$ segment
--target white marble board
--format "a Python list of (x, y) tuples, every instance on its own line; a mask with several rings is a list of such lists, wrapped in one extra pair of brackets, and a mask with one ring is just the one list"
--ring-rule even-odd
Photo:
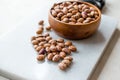
[[(46, 20), (45, 21), (45, 25), (48, 25), (47, 18), (49, 8), (52, 3), (54, 3), (55, 0), (54, 0), (50, 2), (49, 0), (47, 4), (44, 4), (48, 1), (46, 0), (44, 0), (43, 3), (40, 3), (40, 10), (35, 14), (31, 17), (28, 18), (24, 23), (20, 25), (14, 30), (5, 35), (0, 38), (0, 75), (2, 75), (10, 79), (17, 80), (61, 80), (88, 80), (88, 78), (95, 67), (109, 41), (116, 28), (117, 21), (114, 19), (104, 15), (102, 17), (101, 23), (99, 29), (96, 34), (89, 38), (88, 39), (73, 41), (74, 45), (77, 47), (78, 51), (78, 52), (72, 54), (73, 58), (74, 58), (73, 63), (71, 67), (65, 71), (62, 71), (58, 69), (57, 63), (50, 62), (46, 60), (43, 62), (38, 62), (36, 59), (36, 52), (33, 48), (30, 41), (31, 36), (35, 36), (35, 32), (38, 28), (38, 21), (42, 19)], [(55, 39), (59, 37), (53, 31), (49, 33), (55, 38)]]

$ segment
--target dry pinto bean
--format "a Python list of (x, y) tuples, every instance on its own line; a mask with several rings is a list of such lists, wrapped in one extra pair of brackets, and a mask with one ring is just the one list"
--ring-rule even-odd
[(62, 59), (63, 58), (66, 56), (66, 53), (64, 52), (60, 52), (59, 55)]
[(60, 59), (59, 55), (57, 53), (52, 59), (53, 62), (58, 62)]
[(63, 43), (64, 41), (64, 39), (60, 38), (56, 40), (58, 41), (56, 42)]
[(55, 9), (55, 13), (56, 12), (58, 13), (62, 11), (59, 9)]
[(36, 37), (34, 35), (31, 39), (31, 41), (36, 39)]
[(78, 50), (77, 49), (76, 47), (72, 45), (73, 46), (69, 46), (69, 49), (74, 52)]
[(34, 47), (35, 50), (38, 46), (39, 45), (37, 45), (32, 46)]
[(67, 65), (68, 66), (70, 66), (71, 62), (70, 60), (64, 60), (60, 63), (63, 63)]
[(41, 19), (39, 22), (39, 25), (43, 25), (44, 23), (43, 19), (42, 21)]
[(44, 36), (47, 37), (51, 35), (49, 33), (45, 33)]
[(64, 43), (57, 43), (57, 45), (63, 48), (64, 47), (65, 47)]
[(50, 47), (46, 47), (45, 49), (47, 53), (50, 53), (51, 52)]
[(62, 47), (61, 47), (57, 45), (57, 47), (56, 45), (57, 51), (62, 51)]
[(76, 19), (74, 18), (69, 18), (69, 21), (72, 22), (76, 22)]
[(84, 18), (80, 18), (76, 21), (82, 23), (84, 20)]
[(63, 63), (59, 63), (58, 65), (59, 69), (64, 70), (67, 68), (67, 65)]
[(72, 61), (73, 60), (72, 56), (67, 56), (63, 59), (65, 60), (69, 60)]
[(51, 26), (47, 26), (46, 29), (46, 30), (50, 31), (48, 30), (51, 30)]
[(52, 39), (52, 37), (48, 36), (47, 38), (46, 36), (46, 41), (48, 41)]
[(57, 41), (55, 39), (51, 39), (49, 42), (50, 44), (55, 45), (57, 44)]
[(35, 48), (38, 53), (43, 47), (41, 46), (39, 46)]
[(65, 15), (66, 14), (68, 13), (68, 10), (65, 6), (62, 11)]
[(57, 16), (57, 12), (54, 10), (51, 11), (52, 16), (56, 17)]
[(61, 17), (61, 21), (62, 20), (65, 18), (67, 18), (67, 16), (65, 15)]
[(44, 44), (44, 47), (48, 47), (52, 46), (48, 43)]
[(45, 55), (38, 55), (37, 58), (38, 61), (43, 61), (45, 59)]
[(51, 59), (55, 56), (51, 53), (49, 53), (47, 57), (48, 60), (53, 60)]
[(46, 42), (41, 42), (40, 41), (39, 46), (44, 46), (45, 43), (46, 45)]
[(61, 21), (68, 23), (69, 21), (69, 19), (67, 18), (65, 18)]
[(57, 14), (57, 18), (58, 16), (59, 18), (63, 16), (63, 13), (61, 12)]
[(38, 41), (36, 40), (32, 40), (32, 44), (34, 45), (37, 45), (38, 43)]
[(38, 29), (36, 32), (38, 34), (40, 34), (44, 31), (42, 29)]
[(72, 13), (67, 13), (67, 15), (66, 16), (70, 18), (72, 15)]
[(52, 45), (50, 47), (51, 52), (52, 51), (57, 51), (57, 50), (56, 46)]
[(71, 51), (67, 48), (63, 48), (62, 51), (70, 55), (71, 53)]
[(66, 41), (65, 44), (65, 46), (69, 46), (73, 44), (72, 43), (71, 41)]

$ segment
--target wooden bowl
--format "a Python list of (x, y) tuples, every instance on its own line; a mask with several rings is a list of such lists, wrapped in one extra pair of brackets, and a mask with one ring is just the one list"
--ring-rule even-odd
[[(90, 3), (77, 1), (78, 2), (89, 5), (90, 6), (96, 9), (97, 10), (99, 15), (97, 19), (89, 23), (79, 24), (71, 24), (60, 21), (56, 19), (51, 15), (50, 10), (49, 13), (49, 17), (48, 15), (49, 19), (48, 17), (49, 23), (52, 28), (59, 36), (69, 39), (73, 39), (73, 40), (77, 39), (81, 39), (86, 38), (94, 34), (97, 30), (99, 26), (101, 19), (101, 13), (99, 9), (95, 6), (91, 4)], [(70, 2), (74, 2), (76, 1), (72, 1)]]

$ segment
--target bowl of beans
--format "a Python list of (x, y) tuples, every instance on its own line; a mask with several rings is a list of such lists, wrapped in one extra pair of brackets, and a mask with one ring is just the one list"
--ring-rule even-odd
[(59, 36), (69, 39), (83, 39), (88, 37), (94, 34), (97, 30), (99, 26), (101, 19), (101, 13), (99, 9), (95, 6), (91, 4), (86, 2), (74, 1), (62, 1), (64, 2), (56, 3), (55, 3), (52, 7), (49, 12), (49, 16), (48, 17), (49, 23), (52, 28)]

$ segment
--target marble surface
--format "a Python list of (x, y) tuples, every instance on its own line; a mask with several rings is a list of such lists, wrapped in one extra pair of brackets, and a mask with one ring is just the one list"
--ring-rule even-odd
[[(39, 2), (40, 4), (42, 0), (0, 0), (0, 35), (4, 34), (12, 29), (13, 29), (18, 25), (20, 24), (31, 15), (35, 13), (36, 9), (37, 11), (39, 7)], [(120, 71), (120, 62), (119, 64), (120, 56), (120, 38), (118, 38), (118, 39), (115, 46), (114, 45), (114, 49), (113, 49), (109, 58), (106, 63), (106, 64), (103, 69), (99, 77), (98, 76), (98, 80), (120, 80), (120, 75), (119, 77)], [(103, 14), (105, 14), (109, 16), (114, 17), (117, 19), (118, 19), (119, 23), (117, 27), (119, 31), (120, 27), (120, 12), (119, 8), (120, 10), (120, 4), (119, 6), (120, 1), (118, 0), (106, 0), (106, 6), (103, 11)]]

